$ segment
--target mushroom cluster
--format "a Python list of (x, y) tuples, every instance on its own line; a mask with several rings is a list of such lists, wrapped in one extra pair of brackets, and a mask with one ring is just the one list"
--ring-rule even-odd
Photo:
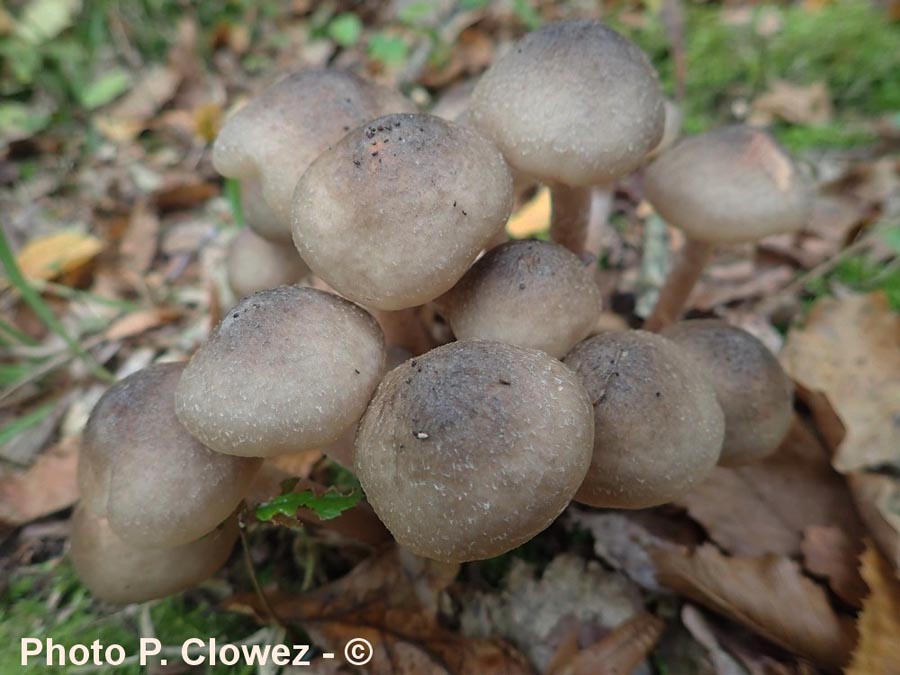
[[(155, 364), (115, 384), (98, 403), (88, 422), (79, 477), (84, 498), (75, 515), (72, 552), (78, 572), (97, 595), (117, 603), (159, 597), (197, 582), (224, 562), (235, 539), (234, 512), (265, 458), (316, 448), (355, 470), (371, 507), (400, 544), (424, 557), (457, 563), (503, 554), (544, 530), (573, 500), (592, 507), (642, 509), (675, 500), (705, 479), (716, 465), (755, 461), (777, 450), (793, 417), (791, 382), (761, 341), (718, 320), (676, 320), (713, 243), (743, 241), (801, 227), (809, 210), (809, 188), (789, 157), (762, 131), (738, 126), (671, 143), (672, 116), (649, 61), (635, 45), (599, 22), (579, 21), (550, 25), (527, 36), (489, 69), (476, 87), (461, 123), (418, 112), (400, 94), (336, 70), (307, 71), (284, 79), (230, 117), (216, 141), (212, 160), (221, 174), (241, 180), (248, 227), (234, 241), (226, 264), (238, 301), (187, 363)], [(601, 331), (601, 293), (584, 250), (591, 193), (640, 168), (648, 199), (664, 218), (688, 235), (683, 256), (644, 330)], [(514, 175), (550, 185), (553, 202), (551, 241), (502, 241), (512, 205)]]

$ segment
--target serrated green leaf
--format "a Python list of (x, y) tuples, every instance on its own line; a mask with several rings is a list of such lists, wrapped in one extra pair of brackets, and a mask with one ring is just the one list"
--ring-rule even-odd
[(290, 518), (294, 518), (298, 509), (303, 507), (311, 509), (323, 520), (333, 519), (354, 506), (361, 500), (361, 494), (357, 490), (346, 496), (336, 492), (327, 492), (317, 497), (310, 489), (297, 492), (292, 492), (281, 495), (256, 507), (255, 513), (257, 520), (268, 521), (279, 514)]
[(362, 23), (358, 16), (350, 12), (345, 12), (337, 16), (329, 22), (327, 29), (327, 33), (330, 39), (342, 47), (351, 47), (359, 42), (363, 27)]
[(388, 35), (381, 33), (377, 33), (371, 37), (368, 51), (369, 57), (387, 65), (400, 65), (404, 63), (408, 57), (409, 47), (401, 37)]
[(90, 110), (106, 105), (120, 96), (130, 88), (132, 81), (131, 75), (123, 69), (114, 69), (90, 83), (78, 94), (83, 107)]

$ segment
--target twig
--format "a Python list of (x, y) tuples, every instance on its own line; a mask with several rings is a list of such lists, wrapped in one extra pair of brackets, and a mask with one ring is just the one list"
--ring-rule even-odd
[(244, 560), (254, 589), (260, 601), (261, 605), (268, 615), (270, 622), (279, 628), (283, 628), (283, 623), (278, 616), (272, 607), (267, 597), (258, 580), (250, 553), (249, 545), (245, 529), (246, 527), (246, 519), (250, 511), (245, 501), (241, 503), (238, 522), (239, 528), (239, 532), (243, 553)]

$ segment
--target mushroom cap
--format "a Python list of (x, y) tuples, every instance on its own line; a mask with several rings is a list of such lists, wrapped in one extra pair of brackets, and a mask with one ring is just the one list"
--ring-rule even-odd
[(331, 149), (323, 152), (299, 181), (294, 199), (293, 224), (295, 245), (312, 270), (339, 293), (363, 305), (388, 311), (424, 304), (451, 288), (474, 261), (479, 253), (504, 226), (512, 205), (512, 178), (500, 151), (477, 131), (425, 114), (401, 114), (382, 117), (352, 131)]
[(383, 372), (385, 358), (383, 333), (368, 312), (337, 295), (310, 288), (293, 286), (261, 291), (242, 300), (219, 324), (206, 343), (197, 350), (186, 367), (176, 391), (176, 412), (183, 425), (199, 440), (216, 451), (233, 455), (265, 457), (317, 448), (337, 440), (343, 432), (359, 420)]
[(494, 340), (523, 347), (542, 350), (559, 359), (577, 343), (589, 335), (601, 309), (601, 295), (590, 268), (576, 255), (561, 245), (548, 242), (523, 240), (504, 243), (488, 251), (441, 300), (444, 312), (457, 338)]
[(545, 353), (490, 341), (462, 341), (439, 347), (394, 369), (384, 378), (359, 426), (355, 462), (358, 477), (373, 509), (401, 545), (424, 557), (450, 562), (470, 561), (499, 555), (527, 541), (548, 526), (567, 505), (583, 479), (590, 461), (593, 432), (591, 406), (583, 387), (569, 369)]
[(753, 462), (773, 453), (787, 434), (793, 417), (793, 385), (776, 358), (762, 342), (748, 332), (719, 320), (687, 320), (671, 325), (661, 333), (674, 342), (704, 369), (715, 390), (717, 398), (725, 417), (725, 438), (719, 464), (728, 466)]
[(577, 501), (594, 506), (617, 508), (647, 508), (676, 499), (704, 480), (719, 460), (724, 434), (724, 416), (717, 402), (713, 386), (691, 358), (666, 338), (644, 331), (632, 330), (602, 333), (580, 343), (564, 359), (565, 364), (574, 370), (586, 387), (594, 407), (595, 432), (592, 464), (585, 480), (575, 497)]
[(659, 156), (646, 170), (644, 185), (647, 198), (666, 221), (694, 239), (714, 243), (752, 242), (768, 235), (798, 230), (807, 222), (811, 207), (811, 188), (787, 153), (764, 131), (743, 126), (732, 126), (683, 139)]
[(288, 76), (266, 90), (233, 115), (221, 129), (213, 147), (213, 164), (222, 175), (243, 180), (256, 178), (261, 182), (262, 194), (276, 217), (278, 228), (269, 234), (284, 240), (290, 240), (290, 207), (293, 191), (301, 175), (321, 152), (338, 141), (349, 131), (370, 119), (393, 112), (411, 111), (415, 107), (399, 93), (341, 70), (317, 69), (299, 72)]
[(106, 518), (92, 513), (83, 506), (78, 506), (72, 516), (71, 558), (78, 576), (96, 598), (103, 601), (118, 604), (135, 603), (165, 597), (196, 585), (212, 575), (227, 561), (238, 535), (237, 519), (233, 516), (201, 539), (180, 546), (161, 548), (136, 547), (122, 539), (114, 532)]
[(233, 457), (214, 452), (197, 441), (179, 422), (175, 414), (173, 397), (186, 363), (161, 363), (151, 365), (117, 382), (103, 395), (94, 408), (85, 428), (79, 469), (80, 487), (88, 509), (98, 515), (108, 517), (110, 525), (123, 540), (136, 547), (175, 546), (195, 540), (216, 528), (235, 508), (245, 495), (259, 468), (262, 460)]
[(229, 285), (237, 297), (243, 297), (258, 291), (297, 283), (309, 274), (309, 269), (292, 244), (288, 243), (270, 241), (259, 236), (249, 229), (243, 229), (229, 243), (226, 258), (226, 271)]
[(684, 115), (680, 106), (667, 98), (664, 101), (664, 130), (661, 138), (659, 142), (645, 157), (645, 161), (650, 161), (660, 154), (674, 145), (681, 135), (684, 119)]
[(574, 187), (609, 183), (638, 167), (646, 154), (661, 140), (664, 124), (664, 103), (657, 75), (641, 49), (608, 27), (596, 21), (571, 21), (551, 24), (529, 34), (486, 71), (473, 92), (469, 116), (471, 122), (495, 141), (511, 166), (547, 183), (560, 182)]
[(241, 206), (246, 226), (260, 237), (270, 241), (289, 245), (290, 242), (284, 227), (279, 221), (277, 217), (263, 196), (261, 182), (259, 176), (255, 174), (240, 180)]

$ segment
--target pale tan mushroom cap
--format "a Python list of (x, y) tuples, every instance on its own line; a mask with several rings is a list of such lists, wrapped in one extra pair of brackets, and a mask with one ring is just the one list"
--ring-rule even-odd
[(242, 180), (240, 185), (241, 191), (241, 205), (246, 226), (262, 238), (274, 242), (285, 244), (290, 242), (284, 227), (279, 221), (277, 217), (263, 196), (259, 175), (255, 174)]
[(213, 164), (222, 175), (243, 180), (259, 177), (263, 195), (276, 216), (282, 239), (289, 240), (291, 198), (297, 182), (305, 170), (321, 152), (341, 139), (347, 132), (373, 118), (390, 113), (412, 111), (415, 107), (399, 93), (344, 71), (324, 69), (299, 72), (289, 76), (272, 86), (232, 116), (222, 128), (213, 148)]
[(499, 555), (521, 544), (547, 527), (564, 509), (582, 481), (590, 461), (593, 427), (590, 403), (581, 384), (570, 370), (545, 353), (489, 341), (463, 341), (442, 346), (391, 371), (380, 385), (359, 427), (354, 466), (372, 507), (400, 544), (425, 557), (449, 562), (470, 561)]
[(361, 304), (378, 309), (396, 310), (426, 303), (452, 287), (488, 243), (504, 226), (512, 205), (512, 179), (504, 159), (493, 144), (474, 130), (421, 113), (384, 116), (352, 131), (334, 147), (320, 155), (299, 182), (294, 200), (294, 243), (312, 270), (336, 291)]
[(768, 235), (798, 230), (807, 222), (811, 207), (812, 192), (808, 182), (782, 148), (764, 131), (742, 126), (733, 126), (683, 139), (659, 156), (646, 170), (644, 183), (647, 198), (664, 219), (693, 239), (715, 243), (753, 242)]
[(510, 165), (547, 183), (560, 182), (574, 187), (609, 183), (638, 167), (648, 151), (655, 147), (662, 136), (664, 124), (663, 97), (656, 74), (643, 52), (636, 45), (595, 20), (553, 23), (526, 36), (484, 74), (473, 92), (469, 120), (497, 143)]
[(183, 425), (202, 442), (218, 452), (242, 456), (265, 457), (317, 448), (332, 442), (359, 420), (383, 372), (385, 359), (383, 334), (374, 319), (363, 309), (336, 295), (310, 288), (282, 287), (249, 295), (229, 313), (191, 359), (176, 391), (176, 412)]
[(309, 269), (291, 242), (275, 242), (264, 239), (248, 229), (244, 229), (233, 238), (228, 247), (226, 258), (226, 270), (229, 285), (239, 299), (258, 291), (297, 283), (310, 274)]
[(601, 295), (590, 268), (577, 255), (555, 243), (523, 240), (505, 243), (487, 252), (441, 300), (445, 314), (457, 338), (494, 340), (523, 347), (539, 349), (559, 359), (577, 343), (589, 335), (601, 309)]
[(174, 546), (193, 541), (211, 531), (230, 514), (244, 496), (261, 464), (261, 460), (231, 457), (214, 452), (200, 443), (179, 423), (174, 411), (174, 397), (185, 363), (165, 363), (152, 365), (114, 384), (97, 403), (86, 425), (81, 456), (80, 487), (90, 510), (109, 519), (110, 525), (122, 539), (137, 547)]
[(164, 548), (138, 548), (124, 541), (111, 529), (106, 518), (94, 514), (80, 505), (72, 516), (71, 559), (79, 577), (96, 599), (117, 604), (137, 603), (168, 596), (196, 585), (212, 575), (227, 561), (238, 535), (237, 518), (232, 517), (202, 539), (179, 546)]
[(690, 320), (677, 323), (665, 329), (662, 334), (677, 344), (705, 370), (716, 391), (717, 398), (725, 416), (725, 438), (719, 463), (726, 466), (748, 463), (761, 459), (775, 452), (787, 434), (793, 417), (793, 385), (776, 358), (763, 343), (746, 331), (717, 320)]
[(583, 341), (565, 357), (564, 363), (577, 373), (586, 387), (594, 407), (595, 430), (593, 460), (584, 483), (576, 495), (576, 500), (594, 506), (616, 508), (644, 508), (663, 504), (679, 497), (704, 480), (719, 460), (724, 434), (724, 416), (717, 402), (713, 387), (700, 368), (671, 341), (650, 332), (632, 330), (603, 333)]

